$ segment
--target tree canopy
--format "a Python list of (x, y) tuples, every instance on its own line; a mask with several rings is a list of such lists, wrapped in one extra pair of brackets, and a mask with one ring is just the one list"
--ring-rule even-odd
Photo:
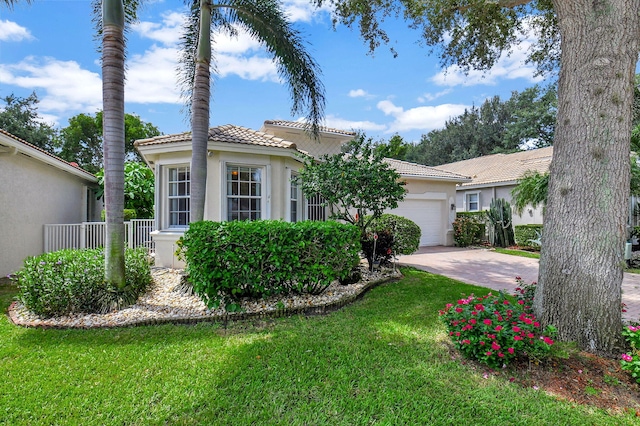
[(488, 99), (479, 107), (473, 107), (462, 114), (447, 121), (444, 128), (432, 131), (422, 137), (420, 143), (410, 146), (404, 159), (413, 162), (433, 166), (464, 160), (490, 154), (515, 152), (523, 147), (534, 148), (551, 145), (555, 128), (556, 108), (556, 92), (553, 86), (545, 87), (535, 86), (520, 92), (514, 91), (510, 99), (502, 101), (498, 95)]
[[(68, 161), (76, 162), (85, 170), (95, 173), (103, 167), (103, 114), (100, 110), (95, 115), (79, 114), (69, 119), (69, 125), (60, 131), (59, 140), (57, 144), (60, 148), (59, 156)], [(125, 161), (143, 161), (133, 144), (135, 140), (149, 138), (162, 134), (157, 127), (150, 123), (144, 122), (138, 115), (126, 113), (125, 118)]]
[(0, 128), (48, 152), (55, 153), (57, 148), (56, 143), (56, 130), (52, 125), (46, 124), (42, 118), (38, 115), (37, 108), (39, 100), (35, 92), (25, 98), (22, 98), (11, 94), (3, 98), (4, 107), (0, 112)]

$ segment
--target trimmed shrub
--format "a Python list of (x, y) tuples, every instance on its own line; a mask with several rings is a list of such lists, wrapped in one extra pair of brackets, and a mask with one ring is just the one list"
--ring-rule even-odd
[(421, 228), (414, 222), (404, 217), (392, 214), (383, 214), (371, 222), (369, 229), (375, 232), (379, 233), (384, 230), (391, 232), (393, 236), (393, 245), (392, 249), (394, 254), (404, 254), (408, 255), (413, 253), (418, 250), (421, 236)]
[(456, 218), (462, 217), (469, 218), (477, 222), (479, 226), (476, 234), (474, 240), (473, 244), (480, 244), (486, 241), (487, 229), (487, 222), (488, 220), (487, 211), (478, 211), (474, 212), (456, 212)]
[(534, 242), (539, 238), (542, 233), (543, 229), (543, 225), (539, 224), (532, 224), (528, 225), (518, 225), (514, 227), (515, 241), (518, 246), (527, 248), (540, 249), (540, 246)]
[(462, 247), (466, 247), (474, 244), (478, 244), (482, 242), (480, 235), (484, 235), (484, 223), (478, 222), (476, 218), (465, 216), (458, 216), (452, 224), (454, 232), (454, 241), (456, 246)]
[[(135, 209), (125, 209), (123, 210), (124, 216), (124, 222), (129, 221), (132, 219), (136, 219), (137, 217), (137, 213)], [(102, 209), (101, 214), (101, 221), (105, 222), (106, 218), (106, 211)]]
[(57, 251), (26, 259), (23, 267), (16, 275), (20, 293), (18, 297), (31, 312), (46, 317), (58, 316), (76, 313), (103, 313), (135, 303), (139, 296), (145, 292), (151, 284), (150, 263), (145, 249), (127, 249), (125, 255), (125, 268), (126, 286), (121, 292), (109, 286), (104, 281), (105, 269), (103, 248), (98, 249), (70, 249)]
[(245, 297), (261, 298), (276, 294), (299, 293), (320, 294), (335, 280), (345, 279), (359, 261), (359, 229), (352, 225), (329, 221), (323, 222), (308, 221), (293, 223), (265, 220), (249, 222), (234, 221), (228, 222), (215, 222), (205, 221), (192, 223), (180, 241), (181, 251), (187, 263), (186, 271), (195, 293), (210, 307), (224, 306), (228, 311), (239, 309), (238, 299)]

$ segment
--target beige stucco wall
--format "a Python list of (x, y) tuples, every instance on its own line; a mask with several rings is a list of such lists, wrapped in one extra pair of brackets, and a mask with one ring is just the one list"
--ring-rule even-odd
[[(13, 155), (0, 153), (0, 274), (3, 276), (16, 271), (22, 266), (24, 258), (43, 253), (44, 237), (43, 224), (80, 223), (88, 219), (99, 220), (99, 208), (96, 201), (87, 194), (87, 185), (91, 183), (62, 170), (19, 153)], [(88, 209), (98, 216), (88, 217), (87, 204), (92, 204)]]

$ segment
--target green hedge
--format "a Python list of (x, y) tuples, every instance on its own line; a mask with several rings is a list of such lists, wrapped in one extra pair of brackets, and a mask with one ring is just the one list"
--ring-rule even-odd
[(215, 222), (205, 221), (192, 223), (180, 241), (181, 251), (187, 263), (186, 271), (195, 293), (210, 307), (224, 305), (227, 310), (235, 310), (239, 308), (238, 300), (243, 297), (260, 298), (276, 294), (299, 293), (320, 294), (335, 280), (346, 278), (359, 261), (359, 229), (352, 225), (329, 221), (325, 222), (306, 221), (295, 223), (266, 220), (249, 222), (234, 221), (228, 222)]
[[(124, 209), (123, 211), (124, 217), (124, 221), (129, 221), (132, 219), (136, 219), (137, 217), (137, 213), (135, 209)], [(106, 219), (106, 211), (103, 209), (101, 212), (101, 220), (104, 222)]]
[(392, 249), (394, 254), (404, 254), (408, 255), (413, 253), (418, 250), (421, 236), (421, 229), (416, 223), (404, 217), (391, 214), (382, 214), (381, 216), (373, 220), (368, 228), (372, 232), (390, 231), (393, 235), (393, 240)]
[(132, 304), (147, 290), (151, 283), (150, 264), (146, 249), (126, 249), (125, 254), (125, 272), (126, 286), (121, 292), (105, 284), (105, 264), (103, 248), (99, 249), (70, 249), (47, 253), (26, 259), (23, 267), (16, 275), (20, 293), (18, 297), (30, 311), (45, 317), (59, 316), (75, 313), (102, 313)]
[(530, 240), (537, 240), (542, 233), (543, 225), (539, 224), (532, 224), (530, 225), (518, 225), (514, 227), (515, 241), (518, 246), (523, 247), (538, 249), (541, 247), (537, 244), (534, 243)]

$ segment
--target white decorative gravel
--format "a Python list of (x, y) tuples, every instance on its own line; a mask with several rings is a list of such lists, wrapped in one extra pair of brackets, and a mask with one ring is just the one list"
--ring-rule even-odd
[(196, 322), (200, 320), (217, 320), (241, 319), (256, 315), (286, 315), (287, 313), (322, 312), (324, 308), (328, 311), (352, 300), (373, 285), (400, 276), (399, 272), (389, 269), (363, 274), (363, 281), (349, 285), (341, 285), (337, 282), (332, 283), (321, 295), (292, 295), (256, 300), (244, 299), (241, 304), (241, 313), (228, 313), (222, 309), (210, 309), (196, 296), (185, 294), (178, 289), (182, 271), (162, 268), (152, 268), (152, 275), (154, 282), (151, 289), (144, 295), (140, 297), (136, 304), (124, 309), (104, 314), (79, 314), (50, 318), (42, 318), (28, 311), (20, 301), (14, 302), (9, 309), (10, 318), (17, 325), (36, 327), (81, 328), (130, 326), (134, 325), (169, 322)]

